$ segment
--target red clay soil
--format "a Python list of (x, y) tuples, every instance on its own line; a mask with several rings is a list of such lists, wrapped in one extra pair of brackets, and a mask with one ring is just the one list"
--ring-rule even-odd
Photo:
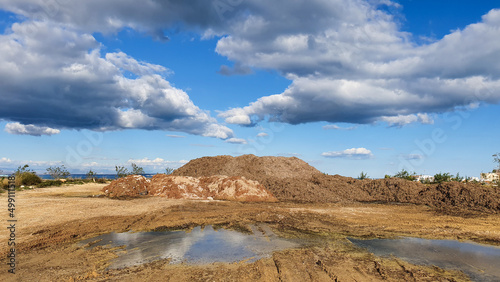
[(158, 174), (152, 178), (149, 190), (151, 195), (156, 196), (163, 196), (172, 199), (205, 199), (224, 200), (248, 202), (276, 202), (277, 200), (270, 192), (266, 190), (264, 186), (256, 181), (247, 179), (243, 177), (231, 177), (221, 176), (201, 177), (197, 178), (191, 177), (173, 176)]
[(131, 175), (126, 177), (115, 180), (109, 185), (105, 186), (102, 190), (106, 196), (112, 198), (135, 197), (141, 196), (148, 195), (148, 189), (150, 181), (143, 176), (137, 175)]
[(240, 177), (213, 176), (209, 177), (192, 177), (174, 176), (159, 174), (154, 176), (150, 181), (142, 176), (133, 175), (113, 181), (112, 183), (102, 189), (106, 196), (113, 198), (128, 198), (148, 195), (165, 197), (169, 199), (202, 199), (225, 200), (247, 202), (276, 202), (277, 200), (264, 186), (256, 181)]
[(370, 180), (360, 180), (336, 175), (332, 176), (323, 174), (313, 167), (298, 158), (272, 157), (257, 157), (253, 155), (245, 155), (239, 157), (223, 156), (199, 158), (191, 161), (172, 173), (177, 176), (208, 177), (215, 175), (242, 176), (248, 179), (257, 181), (263, 185), (280, 201), (329, 203), (334, 202), (371, 202), (424, 204), (442, 210), (458, 210), (500, 213), (500, 189), (496, 187), (477, 184), (453, 182), (429, 185), (397, 178)]

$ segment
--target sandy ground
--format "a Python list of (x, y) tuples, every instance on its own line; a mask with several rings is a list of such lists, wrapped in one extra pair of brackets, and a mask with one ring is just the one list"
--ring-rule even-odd
[[(366, 204), (237, 203), (233, 202), (168, 200), (163, 198), (145, 198), (129, 200), (116, 200), (96, 197), (104, 185), (88, 184), (16, 192), (16, 230), (17, 266), (15, 275), (7, 273), (6, 257), (9, 232), (6, 228), (0, 228), (0, 250), (2, 257), (0, 271), (0, 281), (72, 281), (81, 280), (104, 281), (115, 280), (134, 281), (138, 280), (155, 281), (334, 281), (373, 281), (381, 280), (398, 281), (466, 281), (467, 277), (458, 272), (412, 265), (399, 260), (378, 258), (361, 249), (355, 247), (345, 238), (349, 236), (364, 238), (388, 238), (398, 236), (416, 236), (424, 238), (471, 240), (500, 246), (500, 215), (477, 215), (473, 217), (462, 217), (439, 214), (426, 206)], [(146, 265), (118, 270), (108, 270), (109, 262), (120, 251), (107, 248), (86, 249), (77, 245), (78, 241), (109, 232), (181, 229), (210, 224), (240, 230), (256, 223), (267, 223), (277, 234), (287, 237), (312, 237), (320, 243), (307, 247), (275, 252), (271, 258), (262, 259), (254, 263), (243, 263), (200, 265), (172, 265), (166, 260), (157, 261)], [(0, 204), (5, 206), (1, 215), (7, 227), (7, 193), (0, 195)]]

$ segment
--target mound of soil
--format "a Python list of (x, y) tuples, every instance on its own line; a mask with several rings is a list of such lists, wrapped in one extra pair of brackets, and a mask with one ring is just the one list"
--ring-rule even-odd
[(243, 177), (212, 176), (210, 177), (192, 177), (174, 176), (159, 174), (149, 180), (142, 176), (134, 175), (129, 176), (114, 181), (110, 184), (102, 189), (107, 197), (116, 198), (126, 198), (143, 196), (147, 195), (152, 196), (159, 196), (171, 199), (204, 199), (225, 200), (247, 202), (276, 202), (277, 200), (264, 186), (256, 181), (247, 179)]
[(418, 195), (418, 199), (424, 204), (435, 207), (442, 210), (453, 210), (462, 209), (486, 212), (491, 211), (500, 212), (500, 190), (498, 187), (486, 186), (470, 183), (467, 184), (455, 182), (448, 182), (437, 185), (430, 185), (421, 190)]
[(248, 179), (257, 181), (263, 185), (280, 201), (324, 203), (335, 202), (370, 202), (423, 204), (443, 210), (469, 210), (500, 213), (500, 191), (498, 187), (487, 187), (476, 184), (464, 184), (455, 182), (440, 184), (429, 185), (397, 178), (370, 180), (360, 180), (338, 175), (325, 175), (298, 158), (272, 157), (257, 157), (253, 155), (244, 155), (239, 157), (223, 156), (199, 158), (191, 161), (175, 171), (172, 175), (198, 177), (209, 177), (214, 175), (243, 176)]
[(102, 190), (105, 194), (105, 196), (112, 198), (135, 197), (141, 196), (148, 195), (148, 190), (150, 181), (143, 176), (137, 175), (129, 175), (129, 176), (112, 181), (109, 185), (105, 186)]
[(192, 160), (189, 163), (174, 171), (172, 175), (183, 176), (191, 176), (195, 177), (219, 175), (236, 176), (240, 176), (259, 181), (268, 177), (284, 179), (287, 178), (309, 178), (316, 174), (322, 173), (305, 162), (295, 157), (288, 158), (286, 157), (259, 157), (252, 155), (244, 155), (237, 157), (227, 156), (205, 157)]
[(162, 196), (173, 199), (208, 199), (238, 201), (249, 202), (276, 202), (277, 200), (270, 192), (266, 190), (264, 186), (256, 181), (248, 180), (243, 177), (230, 177), (222, 176), (200, 177), (197, 178), (193, 177), (171, 176), (158, 174), (152, 178), (149, 190), (151, 196)]

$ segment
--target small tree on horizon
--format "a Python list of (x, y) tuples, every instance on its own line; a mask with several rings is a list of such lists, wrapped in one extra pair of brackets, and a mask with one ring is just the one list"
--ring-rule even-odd
[(497, 173), (500, 174), (500, 153), (497, 153), (493, 155), (494, 161), (494, 162), (498, 164), (498, 168), (496, 170)]
[(358, 179), (361, 180), (368, 179), (368, 177), (367, 173), (366, 173), (362, 171), (359, 176)]
[(434, 176), (434, 182), (437, 183), (450, 182), (452, 179), (452, 177), (450, 173), (439, 173)]
[(97, 173), (93, 171), (92, 170), (91, 168), (86, 174), (86, 179), (94, 179), (97, 175)]
[(464, 179), (465, 178), (459, 175), (461, 174), (457, 173), (455, 177), (451, 178), (451, 181), (462, 182)]
[(174, 169), (169, 167), (168, 166), (165, 170), (165, 174), (169, 175), (173, 173), (174, 171)]
[(58, 180), (62, 178), (67, 178), (71, 175), (64, 165), (59, 166), (51, 167), (50, 167), (46, 169), (47, 172), (53, 179)]
[(117, 178), (122, 178), (128, 176), (130, 174), (128, 170), (123, 166), (115, 166), (116, 174), (117, 174)]
[(416, 172), (410, 173), (404, 169), (393, 176), (396, 178), (400, 178), (405, 179), (410, 181), (414, 181), (416, 178)]
[(132, 168), (131, 174), (134, 175), (141, 175), (145, 174), (144, 169), (141, 167), (140, 167), (134, 163), (131, 164)]

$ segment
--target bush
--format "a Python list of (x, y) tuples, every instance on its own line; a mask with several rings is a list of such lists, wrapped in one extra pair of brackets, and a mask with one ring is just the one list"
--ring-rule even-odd
[(15, 184), (16, 182), (16, 187), (19, 187), (23, 185), (26, 186), (32, 186), (40, 184), (42, 180), (36, 173), (32, 172), (25, 172), (21, 173), (16, 173), (16, 177)]
[(403, 170), (399, 172), (395, 175), (393, 176), (396, 178), (400, 178), (405, 179), (410, 181), (414, 181), (416, 178), (416, 173), (411, 174), (407, 171), (403, 169)]
[(28, 169), (29, 165), (25, 164), (22, 168), (20, 165), (15, 173), (15, 178), (16, 176), (15, 183), (16, 187), (25, 186), (29, 186), (36, 185), (42, 182), (42, 180), (35, 172)]
[(360, 175), (358, 177), (359, 181), (360, 180), (368, 179), (368, 177), (367, 173), (366, 173), (362, 171)]
[(452, 178), (451, 174), (447, 173), (439, 173), (434, 176), (434, 183), (438, 183), (449, 182), (453, 179)]
[(9, 185), (8, 180), (6, 177), (2, 177), (1, 182), (0, 180), (0, 184), (1, 188), (7, 190)]
[(59, 180), (47, 180), (42, 182), (37, 185), (38, 188), (43, 188), (55, 186), (61, 186), (63, 182)]

